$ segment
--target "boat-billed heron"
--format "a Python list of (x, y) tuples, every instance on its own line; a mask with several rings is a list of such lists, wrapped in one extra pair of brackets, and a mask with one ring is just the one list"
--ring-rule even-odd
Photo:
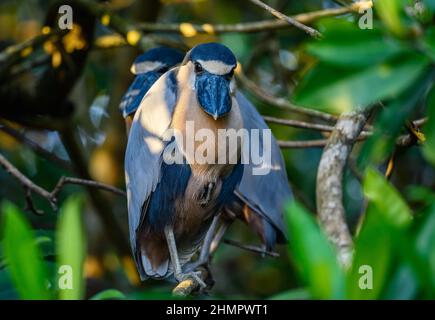
[(178, 50), (167, 47), (157, 47), (147, 51), (136, 58), (131, 67), (130, 70), (136, 77), (122, 98), (120, 103), (119, 108), (125, 120), (127, 132), (128, 133), (135, 113), (143, 97), (159, 77), (171, 68), (180, 63), (184, 59), (184, 54)]
[[(292, 197), (279, 147), (275, 139), (271, 139), (271, 156), (268, 163), (261, 165), (269, 167), (270, 171), (267, 175), (254, 175), (252, 169), (258, 165), (252, 163), (240, 164), (240, 148), (231, 151), (238, 160), (235, 165), (196, 165), (186, 149), (181, 152), (187, 160), (188, 165), (178, 164), (167, 165), (163, 160), (165, 147), (172, 142), (164, 138), (168, 128), (177, 129), (186, 135), (186, 122), (193, 121), (198, 129), (205, 128), (214, 130), (231, 128), (260, 129), (260, 141), (262, 141), (262, 130), (269, 128), (253, 105), (239, 92), (235, 91), (232, 75), (236, 64), (236, 59), (229, 49), (219, 44), (210, 43), (197, 46), (186, 55), (181, 67), (169, 71), (160, 78), (141, 101), (134, 119), (125, 158), (130, 234), (130, 239), (136, 262), (141, 278), (165, 278), (173, 274), (180, 281), (186, 276), (182, 268), (186, 264), (185, 270), (191, 271), (200, 264), (206, 262), (212, 238), (210, 234), (216, 225), (219, 212), (223, 211), (225, 220), (239, 218), (247, 222), (259, 235), (268, 248), (273, 248), (275, 242), (285, 240), (282, 216), (284, 203)], [(202, 244), (201, 257), (193, 265), (187, 263)], [(219, 229), (224, 231), (227, 223)], [(144, 96), (148, 89), (141, 91)]]

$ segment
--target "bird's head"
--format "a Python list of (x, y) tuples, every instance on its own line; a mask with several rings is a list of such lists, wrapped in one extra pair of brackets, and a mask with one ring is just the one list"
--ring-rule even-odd
[(216, 43), (205, 43), (194, 47), (186, 56), (182, 65), (189, 67), (192, 73), (191, 79), (194, 79), (194, 86), (199, 104), (204, 111), (215, 119), (221, 118), (230, 112), (232, 105), (231, 93), (233, 85), (232, 83), (234, 70), (237, 64), (236, 58), (230, 49), (223, 45)]
[(184, 55), (182, 52), (168, 47), (157, 47), (147, 51), (136, 58), (131, 67), (130, 71), (139, 78), (140, 76), (140, 81), (135, 81), (130, 89), (138, 91), (141, 93), (135, 94), (133, 100), (125, 99), (121, 103), (120, 108), (125, 118), (134, 114), (139, 106), (143, 97), (157, 80), (167, 71), (182, 62)]
[(157, 73), (161, 75), (171, 68), (182, 62), (184, 54), (178, 50), (167, 47), (157, 47), (147, 51), (136, 58), (130, 69), (131, 72), (136, 75), (141, 75), (150, 73)]

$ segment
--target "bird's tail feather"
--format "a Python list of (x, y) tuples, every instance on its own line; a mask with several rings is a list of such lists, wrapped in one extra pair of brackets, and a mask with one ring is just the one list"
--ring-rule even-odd
[[(142, 254), (141, 257), (141, 261), (145, 275), (141, 275), (141, 279), (146, 280), (147, 278), (160, 279), (164, 279), (170, 277), (174, 272), (174, 268), (169, 258), (162, 263), (155, 269), (153, 268), (149, 259), (146, 255)], [(197, 252), (197, 247), (192, 250), (183, 250), (178, 252), (181, 268), (192, 259), (192, 256)]]

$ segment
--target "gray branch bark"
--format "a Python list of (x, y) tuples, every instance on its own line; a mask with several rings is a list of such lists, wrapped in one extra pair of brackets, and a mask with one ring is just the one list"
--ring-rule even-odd
[(345, 218), (345, 211), (343, 205), (343, 189), (342, 182), (344, 169), (354, 143), (360, 134), (366, 122), (366, 114), (355, 112), (351, 112), (343, 115), (339, 118), (324, 150), (320, 161), (317, 176), (316, 196), (318, 217), (321, 225), (329, 239), (336, 248), (338, 260), (345, 268), (349, 266), (352, 260), (353, 248), (353, 242)]

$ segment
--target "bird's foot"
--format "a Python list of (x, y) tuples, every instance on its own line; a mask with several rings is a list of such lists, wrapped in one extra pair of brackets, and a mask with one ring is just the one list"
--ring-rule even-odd
[(203, 280), (201, 278), (201, 272), (199, 271), (189, 271), (191, 272), (175, 274), (175, 279), (180, 283), (186, 280), (188, 280), (190, 279), (197, 282), (198, 285), (202, 288), (206, 288), (207, 286)]
[(210, 182), (206, 185), (205, 185), (203, 189), (198, 198), (198, 201), (201, 206), (204, 207), (210, 202), (213, 191), (216, 185), (216, 183), (214, 182)]
[(208, 269), (209, 265), (209, 263), (208, 259), (200, 259), (199, 257), (199, 259), (192, 262), (187, 263), (183, 269), (184, 272), (192, 272), (192, 271), (197, 269), (200, 267), (204, 267)]

